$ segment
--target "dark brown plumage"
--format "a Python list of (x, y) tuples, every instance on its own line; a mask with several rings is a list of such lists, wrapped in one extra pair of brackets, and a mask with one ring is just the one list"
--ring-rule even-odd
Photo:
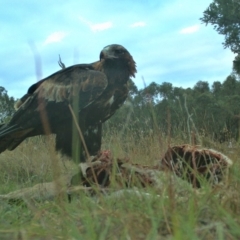
[[(56, 134), (56, 150), (60, 151), (68, 156), (72, 157), (72, 148), (74, 145), (72, 133), (73, 125), (72, 115), (69, 108), (70, 104), (74, 109), (73, 103), (77, 104), (79, 121), (77, 121), (83, 133), (89, 155), (95, 155), (100, 150), (101, 144), (102, 123), (109, 119), (124, 102), (127, 97), (128, 91), (127, 83), (130, 78), (135, 76), (136, 70), (135, 62), (129, 52), (121, 45), (113, 44), (105, 47), (100, 54), (100, 60), (91, 64), (80, 64), (65, 68), (40, 81), (29, 88), (27, 94), (24, 95), (16, 105), (18, 109), (8, 124), (5, 125), (0, 128), (0, 153), (7, 149), (12, 150), (16, 148), (22, 141), (28, 137), (52, 133)], [(86, 153), (82, 146), (80, 154), (82, 162), (86, 160)]]

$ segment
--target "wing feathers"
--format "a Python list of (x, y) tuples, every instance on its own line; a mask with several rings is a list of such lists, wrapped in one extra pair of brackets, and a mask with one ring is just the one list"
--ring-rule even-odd
[[(31, 92), (35, 88), (35, 92), (28, 93), (21, 98), (17, 105), (18, 109), (15, 113), (10, 121), (7, 125), (1, 127), (0, 132), (0, 152), (4, 151), (7, 148), (12, 150), (24, 139), (29, 136), (44, 134), (44, 131), (42, 127), (42, 121), (41, 117), (42, 111), (42, 105), (44, 108), (44, 112), (47, 114), (49, 123), (54, 132), (54, 126), (70, 115), (67, 112), (68, 108), (67, 105), (60, 107), (61, 103), (71, 103), (75, 97), (79, 97), (79, 111), (87, 106), (99, 96), (100, 96), (108, 84), (107, 78), (105, 74), (98, 71), (86, 69), (85, 70), (81, 64), (81, 67), (71, 67), (60, 71), (47, 78), (38, 85), (32, 85), (36, 87), (31, 88)], [(67, 114), (62, 114), (65, 110)], [(39, 129), (36, 133), (34, 129)]]
[(70, 75), (66, 75), (62, 73), (61, 75), (56, 75), (52, 78), (49, 79), (41, 84), (34, 94), (37, 94), (39, 98), (42, 98), (48, 101), (62, 102), (65, 101), (71, 102), (74, 96), (80, 95), (81, 98), (81, 93), (85, 93), (89, 94), (88, 99), (85, 99), (85, 103), (82, 105), (88, 105), (90, 100), (91, 101), (96, 98), (103, 92), (107, 85), (107, 79), (104, 73), (98, 71), (90, 70), (80, 71), (74, 70)]
[(19, 126), (17, 125), (14, 125), (4, 128), (1, 129), (0, 138), (5, 136), (6, 135), (12, 133), (10, 132), (15, 132), (18, 128), (19, 130)]

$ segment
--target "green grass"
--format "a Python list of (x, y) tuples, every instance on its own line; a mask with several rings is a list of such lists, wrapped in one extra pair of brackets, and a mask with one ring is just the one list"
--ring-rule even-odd
[[(236, 148), (231, 151), (223, 145), (212, 143), (213, 147), (227, 155), (235, 162), (230, 171), (228, 182), (212, 188), (205, 183), (204, 187), (199, 190), (192, 190), (188, 184), (177, 184), (169, 180), (164, 182), (164, 186), (161, 190), (152, 188), (142, 189), (125, 189), (121, 191), (112, 189), (106, 196), (100, 195), (92, 197), (83, 192), (73, 196), (72, 202), (68, 203), (67, 196), (50, 201), (32, 202), (28, 205), (19, 203), (19, 204), (0, 201), (0, 239), (122, 239), (240, 239), (240, 166), (238, 158), (240, 151)], [(0, 166), (1, 170), (0, 181), (0, 195), (26, 187), (33, 186), (38, 183), (51, 181), (58, 174), (75, 171), (76, 167), (72, 162), (57, 156), (54, 152), (54, 138), (37, 138), (23, 142), (16, 150), (10, 152), (6, 151), (0, 155)], [(132, 162), (148, 165), (154, 165), (160, 160), (167, 148), (167, 140), (161, 139), (161, 147), (159, 137), (128, 134), (120, 137), (114, 133), (109, 133), (103, 140), (103, 149), (110, 149), (114, 157), (129, 157)], [(185, 143), (181, 139), (171, 139), (171, 144), (178, 144)], [(211, 147), (211, 141), (208, 141), (208, 147)], [(181, 183), (180, 178), (177, 182)]]

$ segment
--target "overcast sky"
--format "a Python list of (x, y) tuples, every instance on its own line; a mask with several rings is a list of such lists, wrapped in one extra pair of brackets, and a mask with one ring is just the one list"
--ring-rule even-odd
[(211, 25), (205, 26), (199, 19), (212, 1), (208, 0), (93, 0), (89, 1), (83, 0), (43, 0), (39, 1), (29, 0), (0, 0), (0, 86), (5, 87), (9, 95), (19, 98), (26, 92), (29, 86), (37, 81), (34, 58), (29, 42), (33, 42), (37, 48), (41, 58), (41, 77), (45, 77), (60, 69), (57, 63), (59, 53), (66, 66), (78, 63), (90, 63), (99, 59), (99, 54), (104, 46), (115, 43), (120, 44), (127, 48), (137, 63), (138, 74), (134, 80), (139, 89), (144, 87), (142, 79), (143, 76), (147, 85), (154, 81), (158, 83), (169, 82), (178, 87), (193, 87), (198, 80), (208, 81), (210, 85), (215, 81), (223, 81), (231, 73), (234, 56), (229, 49), (224, 49), (222, 45), (224, 37), (216, 32)]

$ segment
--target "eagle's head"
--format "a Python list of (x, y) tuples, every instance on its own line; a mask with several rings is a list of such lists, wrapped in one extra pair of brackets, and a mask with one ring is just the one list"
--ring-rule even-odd
[(129, 55), (131, 56), (129, 52), (122, 46), (117, 44), (111, 44), (113, 45), (109, 45), (105, 47), (104, 47), (100, 54), (100, 60), (111, 58), (125, 58), (129, 56)]
[(137, 72), (136, 68), (136, 64), (128, 50), (122, 46), (117, 44), (112, 44), (103, 48), (103, 49), (100, 54), (100, 61), (109, 60), (118, 61), (124, 63), (122, 64), (127, 64), (127, 65), (129, 69), (130, 76), (131, 76), (135, 77), (135, 73)]

